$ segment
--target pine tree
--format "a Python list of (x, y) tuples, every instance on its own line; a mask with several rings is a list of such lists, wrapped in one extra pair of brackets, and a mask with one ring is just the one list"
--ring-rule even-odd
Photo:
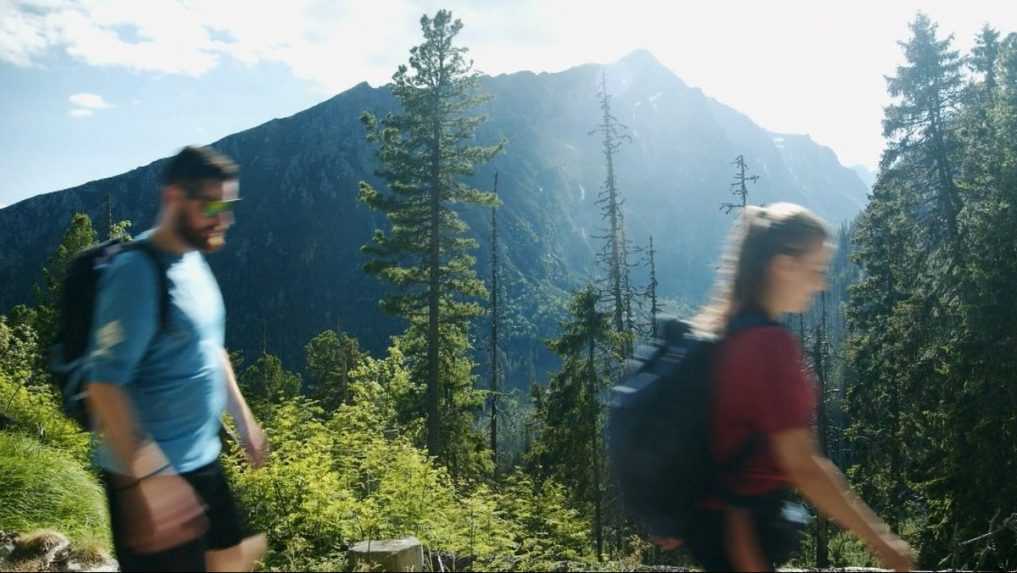
[(737, 198), (738, 203), (726, 202), (721, 203), (721, 208), (726, 214), (730, 214), (734, 209), (745, 209), (748, 204), (748, 188), (747, 183), (751, 182), (754, 183), (758, 181), (759, 175), (747, 176), (747, 165), (743, 155), (738, 155), (733, 163), (737, 169), (734, 180), (730, 185), (731, 194)]
[[(41, 283), (36, 285), (34, 291), (37, 306), (33, 315), (34, 322), (31, 326), (37, 334), (40, 348), (47, 349), (54, 343), (57, 335), (57, 326), (59, 309), (63, 295), (63, 283), (68, 266), (78, 253), (94, 245), (97, 239), (90, 216), (83, 213), (74, 213), (60, 243), (48, 259), (43, 269)], [(40, 371), (46, 371), (47, 356), (39, 355)]]
[(601, 123), (589, 133), (600, 135), (602, 139), (602, 152), (604, 157), (606, 173), (603, 186), (597, 200), (603, 219), (608, 223), (604, 235), (596, 237), (605, 241), (604, 246), (598, 256), (598, 260), (606, 271), (607, 294), (611, 305), (614, 329), (618, 332), (632, 334), (626, 327), (631, 321), (626, 320), (631, 304), (627, 304), (626, 295), (629, 288), (629, 266), (624, 228), (623, 199), (618, 188), (615, 165), (615, 157), (624, 142), (631, 140), (626, 126), (620, 123), (612, 113), (611, 104), (612, 97), (607, 90), (606, 73), (602, 73), (600, 93)]
[(890, 139), (873, 196), (857, 227), (856, 256), (864, 274), (852, 292), (849, 309), (852, 380), (848, 396), (856, 480), (896, 524), (919, 523), (921, 561), (935, 568), (947, 564), (974, 569), (1007, 568), (1017, 563), (1017, 538), (999, 526), (1017, 492), (1010, 475), (1017, 472), (1017, 451), (1012, 430), (1016, 426), (1012, 373), (1017, 364), (1004, 349), (1015, 343), (1017, 317), (1006, 297), (1017, 277), (1011, 246), (1017, 242), (1014, 190), (1017, 186), (1017, 87), (1017, 51), (1007, 39), (994, 48), (996, 34), (988, 27), (981, 32), (970, 64), (976, 75), (965, 86), (958, 55), (949, 49), (949, 39), (938, 40), (935, 25), (921, 14), (912, 25), (913, 38), (904, 45), (908, 61), (888, 83), (897, 102), (886, 110), (885, 135)]
[(931, 196), (924, 197), (937, 215), (933, 218), (926, 218), (926, 223), (933, 232), (933, 245), (942, 240), (951, 240), (957, 234), (960, 205), (954, 167), (959, 143), (951, 127), (963, 94), (962, 60), (957, 51), (951, 50), (952, 36), (942, 39), (938, 37), (936, 24), (923, 14), (919, 14), (910, 26), (912, 38), (901, 45), (908, 61), (897, 68), (895, 76), (887, 78), (888, 92), (897, 101), (885, 108), (883, 132), (887, 145), (881, 164), (884, 169), (909, 169), (912, 179), (928, 183)]
[(452, 407), (457, 390), (441, 369), (442, 353), (456, 346), (452, 339), (464, 338), (470, 320), (483, 312), (476, 299), (486, 296), (484, 284), (477, 278), (470, 250), (476, 248), (476, 241), (467, 235), (468, 228), (453, 208), (454, 204), (488, 206), (495, 204), (496, 197), (466, 185), (461, 178), (472, 175), (476, 166), (489, 160), (500, 151), (502, 145), (478, 146), (471, 142), (484, 117), (468, 114), (488, 98), (478, 94), (478, 73), (466, 57), (467, 49), (454, 44), (463, 24), (444, 9), (432, 18), (423, 15), (420, 22), (425, 42), (411, 49), (409, 66), (401, 65), (393, 77), (392, 91), (401, 105), (401, 110), (380, 120), (365, 112), (363, 119), (370, 141), (378, 146), (379, 174), (388, 184), (388, 192), (377, 191), (368, 182), (361, 182), (360, 197), (367, 205), (386, 214), (390, 227), (387, 232), (379, 229), (363, 250), (370, 258), (364, 270), (394, 284), (398, 291), (383, 298), (382, 305), (386, 311), (408, 319), (425, 336), (426, 362), (418, 374), (426, 386), (427, 447), (432, 455), (443, 456), (441, 401)]
[[(961, 256), (958, 220), (961, 208), (955, 171), (960, 142), (954, 129), (963, 90), (960, 56), (949, 48), (951, 39), (939, 40), (934, 23), (920, 13), (911, 25), (912, 38), (902, 45), (907, 60), (886, 83), (895, 103), (887, 107), (883, 134), (888, 139), (872, 199), (858, 226), (858, 258), (866, 274), (853, 293), (850, 318), (856, 333), (850, 351), (858, 376), (849, 396), (853, 419), (852, 437), (865, 466), (863, 489), (888, 510), (891, 523), (900, 522), (902, 506), (897, 500), (906, 494), (909, 476), (925, 475), (924, 467), (936, 461), (936, 441), (930, 437), (927, 418), (912, 414), (943, 400), (948, 385), (929, 386), (928, 381), (940, 377), (942, 354), (923, 350), (923, 344), (943, 350), (948, 346), (931, 344), (933, 340), (952, 337), (946, 294), (955, 290), (954, 274)], [(922, 436), (905, 447), (903, 435)]]
[[(828, 441), (829, 431), (829, 424), (827, 414), (827, 388), (829, 359), (830, 353), (828, 341), (827, 304), (827, 294), (825, 290), (821, 295), (819, 303), (819, 322), (814, 327), (812, 355), (813, 367), (818, 383), (817, 418), (817, 427), (820, 451), (825, 456), (829, 455)], [(816, 568), (821, 569), (829, 568), (829, 530), (827, 518), (821, 517), (817, 520), (816, 539)]]
[(112, 209), (112, 194), (107, 191), (105, 203), (106, 219), (105, 223), (106, 239), (107, 241), (113, 238), (114, 234), (113, 207)]
[(258, 418), (265, 418), (273, 405), (300, 395), (302, 382), (300, 376), (285, 369), (280, 359), (271, 354), (264, 353), (238, 375), (238, 383), (249, 401)]
[(70, 263), (77, 254), (96, 243), (97, 237), (90, 217), (83, 213), (76, 213), (72, 217), (68, 227), (64, 234), (60, 244), (50, 257), (43, 269), (43, 284), (36, 288), (36, 296), (38, 304), (45, 306), (57, 306), (61, 300), (64, 276)]
[(648, 260), (650, 281), (647, 287), (647, 294), (650, 301), (650, 330), (652, 338), (656, 339), (658, 337), (657, 322), (656, 318), (660, 311), (658, 300), (657, 291), (659, 284), (657, 279), (655, 258), (656, 254), (652, 234), (649, 238)]
[(591, 507), (598, 555), (603, 556), (604, 527), (603, 446), (599, 439), (602, 424), (599, 394), (613, 378), (612, 364), (618, 360), (619, 334), (613, 330), (610, 315), (597, 309), (601, 294), (594, 286), (589, 286), (577, 293), (570, 304), (568, 318), (562, 326), (562, 335), (547, 345), (562, 358), (562, 367), (552, 378), (547, 390), (535, 392), (536, 419), (539, 434), (530, 454), (530, 461), (547, 477), (553, 477), (568, 488), (575, 502)]
[(624, 218), (622, 218), (623, 223), (621, 231), (622, 235), (621, 246), (622, 244), (622, 259), (624, 267), (622, 275), (623, 279), (622, 288), (624, 303), (624, 332), (627, 336), (625, 343), (625, 354), (630, 355), (636, 334), (634, 307), (636, 303), (636, 293), (631, 281), (631, 268), (629, 264), (630, 256), (633, 250), (625, 234)]
[[(972, 56), (967, 60), (973, 71), (981, 76), (981, 87), (980, 92), (990, 97), (997, 90), (997, 69), (1001, 47), (1000, 40), (1000, 33), (987, 24), (986, 24), (977, 36), (975, 46), (972, 51)], [(988, 103), (986, 100), (981, 103)]]
[(343, 404), (347, 402), (351, 373), (364, 359), (357, 340), (338, 329), (327, 330), (317, 335), (305, 345), (306, 370), (308, 377), (308, 386), (306, 394), (311, 398), (317, 400), (325, 412), (330, 415), (336, 411)]
[[(491, 337), (490, 343), (491, 357), (491, 399), (490, 444), (492, 455), (496, 470), (498, 459), (498, 396), (499, 358), (498, 354), (499, 344), (499, 277), (497, 209), (492, 206), (491, 211), (491, 282), (490, 293)], [(495, 172), (493, 194), (497, 197), (498, 181), (498, 173)]]

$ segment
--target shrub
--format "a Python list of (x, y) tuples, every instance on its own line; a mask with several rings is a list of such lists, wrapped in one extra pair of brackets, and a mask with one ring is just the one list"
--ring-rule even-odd
[(100, 545), (108, 548), (108, 517), (103, 490), (93, 477), (78, 460), (65, 453), (40, 443), (32, 437), (14, 432), (0, 432), (0, 531), (27, 532), (43, 529), (53, 529), (66, 535), (78, 545)]
[(90, 439), (88, 434), (81, 431), (77, 425), (62, 414), (54, 391), (48, 387), (29, 387), (11, 380), (0, 374), (0, 415), (6, 423), (6, 428), (0, 428), (29, 435), (43, 444), (64, 451), (82, 464), (87, 464), (90, 447)]

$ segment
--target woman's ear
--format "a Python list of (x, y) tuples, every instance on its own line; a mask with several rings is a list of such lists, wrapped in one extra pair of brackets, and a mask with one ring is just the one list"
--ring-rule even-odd
[(781, 254), (773, 257), (770, 262), (768, 271), (771, 278), (778, 282), (782, 282), (786, 278), (792, 273), (795, 261), (791, 255)]

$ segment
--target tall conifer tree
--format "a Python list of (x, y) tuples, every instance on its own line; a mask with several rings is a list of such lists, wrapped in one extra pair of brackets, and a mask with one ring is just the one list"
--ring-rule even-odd
[(452, 406), (456, 388), (450, 388), (441, 364), (443, 350), (450, 351), (455, 345), (450, 339), (465, 339), (468, 321), (483, 312), (477, 300), (487, 295), (484, 285), (474, 272), (475, 258), (468, 253), (477, 245), (453, 205), (493, 206), (497, 199), (490, 193), (472, 188), (462, 180), (500, 151), (502, 145), (481, 146), (474, 144), (474, 134), (485, 118), (471, 112), (488, 99), (478, 92), (479, 74), (467, 58), (467, 49), (454, 43), (463, 25), (447, 10), (439, 10), (434, 17), (423, 16), (420, 22), (425, 42), (411, 49), (409, 65), (401, 65), (393, 76), (392, 91), (400, 105), (400, 110), (379, 120), (368, 112), (363, 117), (369, 140), (378, 146), (379, 174), (387, 183), (388, 189), (383, 192), (362, 181), (359, 195), (367, 205), (386, 214), (390, 228), (376, 231), (372, 241), (362, 248), (370, 258), (365, 270), (397, 286), (396, 292), (385, 296), (381, 304), (387, 312), (406, 318), (425, 339), (426, 359), (418, 374), (426, 387), (427, 447), (432, 455), (441, 456), (443, 451), (441, 403)]

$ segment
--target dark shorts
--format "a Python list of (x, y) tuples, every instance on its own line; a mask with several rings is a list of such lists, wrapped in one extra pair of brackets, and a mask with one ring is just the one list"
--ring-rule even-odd
[[(796, 554), (800, 549), (804, 525), (784, 518), (784, 509), (789, 500), (788, 492), (776, 492), (771, 494), (750, 498), (739, 498), (731, 503), (749, 511), (760, 546), (768, 562), (770, 570), (775, 570)], [(734, 570), (728, 558), (725, 543), (724, 510), (703, 508), (698, 511), (693, 521), (697, 526), (687, 537), (688, 546), (693, 556), (703, 567), (706, 571), (730, 571)]]
[(112, 486), (113, 476), (106, 472), (101, 475), (106, 490), (115, 550), (121, 571), (206, 571), (205, 551), (226, 549), (240, 544), (247, 534), (246, 528), (232, 494), (220, 463), (216, 461), (202, 468), (181, 475), (192, 487), (205, 504), (209, 527), (206, 533), (198, 539), (165, 551), (149, 554), (138, 554), (129, 550), (123, 542), (123, 526), (119, 504), (119, 498)]

